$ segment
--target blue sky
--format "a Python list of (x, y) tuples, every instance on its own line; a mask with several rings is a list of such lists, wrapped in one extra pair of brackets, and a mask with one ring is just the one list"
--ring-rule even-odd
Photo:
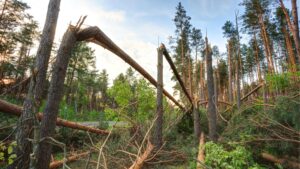
[[(175, 0), (62, 0), (61, 5), (55, 40), (58, 44), (69, 23), (76, 23), (80, 16), (84, 15), (88, 16), (85, 22), (84, 26), (97, 26), (105, 33), (119, 46), (142, 66), (156, 79), (156, 49), (158, 46), (158, 40), (168, 45), (168, 37), (174, 35), (175, 27), (173, 21), (175, 13), (175, 8), (179, 1)], [(204, 35), (206, 29), (209, 40), (212, 45), (217, 45), (221, 52), (226, 52), (225, 48), (226, 40), (223, 36), (221, 27), (223, 26), (226, 20), (234, 21), (235, 17), (235, 11), (239, 10), (239, 13), (242, 14), (243, 10), (239, 4), (241, 0), (186, 0), (181, 2), (188, 13), (186, 14), (192, 17), (191, 22), (194, 27), (201, 29)], [(96, 65), (98, 70), (106, 69), (109, 74), (110, 84), (115, 77), (119, 74), (126, 71), (129, 66), (123, 61), (108, 51), (96, 45), (89, 45), (95, 50), (96, 56)], [(40, 29), (43, 27), (49, 0), (22, 0), (31, 6), (30, 12), (39, 23)], [(171, 80), (172, 73), (168, 65), (164, 63), (164, 78), (165, 88), (172, 93), (172, 86), (175, 84)], [(243, 41), (247, 40), (244, 37)]]

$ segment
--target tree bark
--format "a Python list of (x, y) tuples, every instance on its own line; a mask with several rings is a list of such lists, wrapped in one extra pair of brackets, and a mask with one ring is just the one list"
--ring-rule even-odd
[[(49, 91), (47, 102), (45, 109), (43, 118), (41, 124), (41, 130), (40, 134), (42, 138), (52, 137), (54, 133), (56, 124), (55, 122), (58, 114), (59, 104), (61, 100), (63, 95), (63, 91), (64, 81), (68, 64), (71, 54), (71, 52), (76, 43), (76, 29), (69, 26), (68, 30), (65, 33), (58, 51), (56, 62), (54, 63), (54, 67), (50, 86)], [(48, 169), (49, 167), (50, 160), (52, 148), (52, 145), (45, 140), (40, 142), (39, 149), (37, 159), (37, 169)]]
[(292, 14), (294, 18), (293, 19), (293, 25), (292, 23), (288, 13), (282, 0), (278, 0), (280, 1), (280, 5), (284, 13), (289, 28), (292, 33), (296, 48), (298, 59), (298, 63), (300, 63), (300, 48), (299, 27), (298, 22), (297, 5), (296, 0), (292, 0)]
[(145, 161), (150, 155), (152, 152), (154, 148), (154, 146), (149, 142), (148, 141), (147, 147), (143, 154), (141, 156), (137, 157), (136, 161), (128, 168), (131, 169), (140, 169), (142, 168)]
[[(19, 129), (16, 134), (17, 140), (17, 155), (18, 163), (17, 168), (28, 168), (30, 159), (31, 147), (31, 143), (26, 139), (32, 135), (33, 125), (37, 126), (38, 124), (36, 120), (34, 114), (38, 112), (41, 102), (43, 92), (45, 88), (46, 78), (47, 68), (48, 70), (48, 64), (54, 39), (59, 12), (60, 0), (50, 0), (48, 5), (48, 9), (45, 23), (36, 58), (36, 62), (30, 84), (30, 87), (26, 98), (23, 105), (23, 112), (19, 120), (18, 125)], [(34, 130), (37, 128), (35, 126)]]
[(287, 50), (288, 54), (288, 56), (289, 68), (291, 72), (295, 72), (297, 71), (296, 68), (296, 62), (295, 58), (296, 60), (294, 53), (291, 40), (288, 32), (285, 25), (283, 25), (282, 28), (282, 32), (284, 36)]
[(257, 68), (257, 73), (259, 74), (257, 75), (260, 83), (262, 80), (261, 70), (259, 58), (259, 50), (256, 37), (256, 33), (254, 33), (254, 38), (255, 52), (255, 60)]
[(162, 140), (162, 134), (163, 116), (163, 95), (162, 91), (163, 87), (163, 51), (164, 49), (162, 45), (157, 49), (158, 56), (157, 75), (157, 99), (156, 110), (156, 114), (157, 116), (155, 129), (154, 134), (154, 143), (155, 149), (159, 149), (162, 145), (163, 141)]
[[(205, 163), (205, 136), (203, 132), (201, 132), (200, 140), (199, 142), (198, 153), (197, 160), (203, 164)], [(197, 164), (197, 169), (204, 169), (207, 167), (202, 167), (204, 166), (198, 163)]]
[(229, 78), (228, 81), (228, 92), (229, 102), (231, 102), (232, 104), (233, 100), (233, 96), (232, 81), (232, 67), (231, 52), (231, 43), (233, 42), (229, 41), (228, 42), (228, 46), (227, 44), (228, 50), (228, 73), (229, 71), (228, 75), (229, 73), (228, 78)]
[(209, 48), (207, 37), (206, 38), (206, 54), (207, 80), (208, 98), (208, 110), (207, 108), (209, 127), (209, 136), (212, 141), (216, 142), (217, 140), (217, 132), (216, 134), (217, 127), (216, 112), (216, 108), (214, 104), (214, 82), (213, 77), (212, 58), (212, 53), (210, 47)]
[(198, 104), (194, 103), (193, 110), (193, 119), (194, 127), (195, 141), (196, 139), (195, 143), (197, 144), (199, 140), (200, 134), (200, 119), (199, 115), (198, 106), (195, 106)]
[(265, 22), (264, 24), (263, 16), (262, 14), (258, 14), (260, 26), (261, 31), (261, 35), (264, 43), (266, 55), (267, 58), (268, 68), (269, 73), (274, 73), (274, 65), (272, 57), (272, 53), (273, 53), (271, 50), (269, 39), (269, 37), (266, 31)]
[(236, 85), (237, 95), (237, 107), (239, 111), (241, 104), (241, 95), (240, 78), (240, 68), (242, 68), (241, 62), (240, 49), (240, 39), (239, 32), (238, 21), (237, 17), (238, 19), (238, 14), (236, 12), (236, 23), (237, 39), (237, 46), (236, 63), (236, 83), (237, 87)]

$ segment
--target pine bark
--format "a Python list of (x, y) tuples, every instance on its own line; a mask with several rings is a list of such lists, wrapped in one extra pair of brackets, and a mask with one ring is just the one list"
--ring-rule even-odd
[(55, 34), (58, 17), (59, 14), (60, 0), (50, 0), (48, 5), (48, 9), (45, 23), (36, 58), (36, 64), (32, 76), (28, 93), (23, 105), (23, 112), (19, 120), (18, 124), (19, 130), (17, 130), (16, 138), (17, 140), (17, 168), (27, 168), (29, 167), (31, 148), (32, 144), (26, 139), (32, 135), (33, 125), (38, 125), (35, 117), (35, 113), (37, 113), (40, 106), (43, 93), (45, 89), (47, 69)]
[(283, 25), (282, 30), (284, 37), (285, 41), (288, 54), (288, 56), (289, 68), (291, 72), (295, 72), (297, 71), (296, 68), (296, 62), (295, 58), (296, 60), (294, 53), (291, 40), (288, 32), (285, 25)]
[(283, 11), (289, 28), (292, 33), (296, 48), (298, 59), (298, 63), (300, 63), (300, 46), (299, 29), (298, 20), (297, 5), (296, 0), (292, 0), (292, 7), (293, 23), (292, 22), (286, 9), (284, 4), (282, 0), (278, 0), (280, 1), (280, 5)]
[(232, 81), (232, 64), (231, 55), (231, 51), (232, 47), (231, 46), (231, 41), (228, 41), (228, 92), (229, 102), (232, 103), (233, 101), (233, 96)]
[(157, 49), (158, 56), (157, 75), (157, 97), (156, 112), (157, 116), (155, 129), (154, 136), (154, 144), (156, 149), (159, 149), (162, 145), (162, 134), (163, 116), (163, 92), (162, 94), (163, 86), (163, 50), (162, 46)]
[(266, 31), (266, 29), (262, 14), (259, 14), (259, 20), (261, 32), (261, 35), (264, 43), (266, 55), (268, 65), (268, 69), (269, 73), (274, 73), (274, 65), (272, 57), (272, 53), (270, 45), (269, 37)]
[(37, 159), (37, 169), (48, 169), (50, 161), (51, 156), (52, 146), (47, 140), (48, 137), (52, 137), (55, 131), (57, 114), (58, 114), (59, 104), (61, 100), (63, 95), (63, 91), (64, 81), (68, 64), (71, 54), (71, 52), (76, 43), (76, 33), (75, 29), (70, 26), (64, 35), (60, 47), (58, 51), (56, 62), (54, 63), (54, 67), (50, 86), (48, 95), (47, 102), (44, 112), (44, 114), (41, 125), (41, 133), (40, 131), (41, 138), (44, 138), (44, 140), (40, 142), (38, 154)]
[(216, 142), (217, 140), (217, 132), (216, 134), (217, 127), (216, 112), (216, 108), (214, 104), (214, 95), (215, 97), (214, 90), (214, 81), (213, 77), (212, 58), (212, 54), (211, 50), (208, 45), (208, 41), (206, 37), (206, 56), (207, 80), (208, 98), (208, 110), (207, 108), (209, 127), (209, 136), (212, 141)]

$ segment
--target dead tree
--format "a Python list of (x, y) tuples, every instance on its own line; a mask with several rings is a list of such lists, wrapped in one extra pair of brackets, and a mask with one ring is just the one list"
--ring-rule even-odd
[(162, 44), (157, 50), (158, 55), (157, 60), (158, 61), (157, 68), (157, 95), (156, 112), (156, 116), (157, 116), (155, 128), (154, 133), (153, 143), (154, 143), (156, 149), (159, 149), (162, 145), (162, 134), (163, 116), (163, 95), (162, 91), (163, 87), (163, 53), (164, 47)]
[[(55, 122), (58, 114), (59, 102), (61, 101), (62, 97), (64, 83), (64, 79), (66, 75), (67, 66), (69, 61), (71, 52), (76, 42), (81, 41), (87, 41), (95, 43), (109, 50), (118, 56), (122, 59), (129, 64), (139, 72), (151, 83), (157, 87), (158, 86), (156, 80), (138, 64), (127, 54), (115, 44), (97, 27), (90, 27), (80, 30), (80, 28), (83, 23), (84, 18), (75, 26), (70, 25), (65, 33), (58, 51), (56, 62), (54, 64), (54, 68), (49, 90), (48, 97), (41, 126), (41, 130), (40, 134), (43, 141), (40, 142), (39, 147), (37, 163), (37, 168), (48, 169), (50, 160), (52, 146), (47, 142), (47, 138), (51, 137), (54, 133), (55, 126)], [(165, 95), (169, 98), (177, 105), (184, 110), (183, 106), (172, 97), (169, 93), (164, 90), (162, 90)]]
[[(56, 26), (59, 13), (60, 0), (50, 0), (48, 5), (48, 9), (45, 23), (36, 58), (36, 64), (34, 69), (32, 72), (33, 76), (31, 79), (29, 90), (23, 106), (23, 112), (18, 122), (18, 128), (16, 136), (17, 142), (17, 159), (15, 164), (17, 164), (17, 168), (28, 168), (30, 160), (30, 155), (32, 148), (31, 143), (26, 139), (32, 135), (32, 129), (37, 130), (38, 121), (35, 118), (35, 113), (37, 113), (40, 106), (43, 92), (45, 90), (46, 76), (51, 51), (55, 34)], [(33, 129), (33, 125), (35, 126)]]
[(216, 121), (216, 107), (214, 103), (214, 81), (213, 77), (212, 58), (212, 52), (210, 47), (208, 44), (208, 40), (206, 36), (206, 54), (207, 80), (208, 98), (208, 106), (207, 110), (209, 126), (209, 136), (212, 141), (216, 142), (217, 140), (217, 134), (216, 132), (217, 128)]

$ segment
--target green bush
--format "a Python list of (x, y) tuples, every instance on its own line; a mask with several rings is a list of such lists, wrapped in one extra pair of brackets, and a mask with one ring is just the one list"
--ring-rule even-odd
[(205, 159), (205, 164), (212, 168), (217, 169), (262, 169), (264, 168), (258, 165), (258, 164), (254, 162), (251, 152), (246, 149), (245, 147), (239, 146), (233, 147), (232, 151), (227, 151), (222, 145), (213, 143), (214, 142), (207, 142), (205, 145), (206, 156)]

